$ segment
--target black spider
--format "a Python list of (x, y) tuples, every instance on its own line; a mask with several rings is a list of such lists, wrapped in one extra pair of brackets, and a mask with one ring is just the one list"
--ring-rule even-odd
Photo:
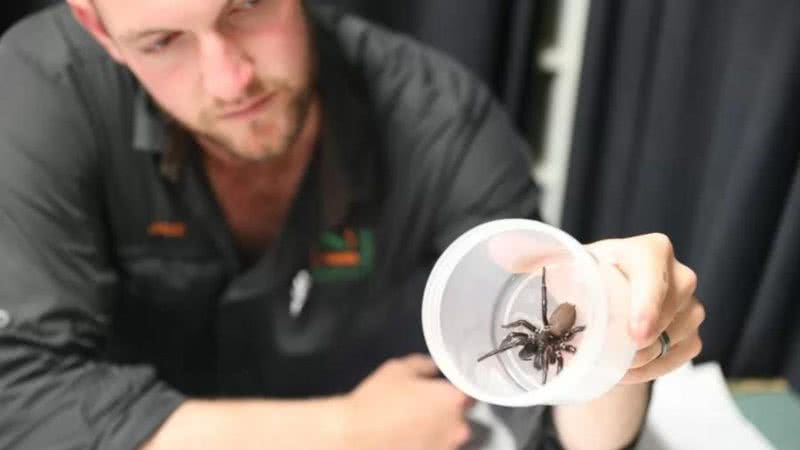
[(518, 320), (502, 326), (504, 328), (522, 327), (528, 330), (530, 334), (518, 331), (511, 331), (503, 340), (498, 348), (478, 358), (479, 362), (488, 357), (521, 345), (522, 347), (517, 356), (526, 361), (533, 359), (533, 366), (538, 370), (543, 370), (543, 376), (542, 385), (547, 382), (548, 370), (551, 364), (557, 364), (557, 375), (563, 368), (563, 360), (562, 351), (575, 354), (576, 350), (574, 346), (566, 343), (576, 334), (584, 330), (585, 326), (573, 327), (576, 320), (576, 311), (575, 306), (569, 303), (564, 303), (558, 306), (548, 320), (547, 313), (547, 291), (545, 279), (546, 273), (544, 266), (542, 272), (542, 316), (543, 328), (541, 329), (525, 320)]

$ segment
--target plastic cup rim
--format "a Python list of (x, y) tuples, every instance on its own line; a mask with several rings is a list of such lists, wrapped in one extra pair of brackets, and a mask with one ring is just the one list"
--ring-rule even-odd
[[(542, 222), (530, 219), (497, 219), (474, 227), (460, 236), (447, 247), (434, 266), (431, 272), (423, 294), (422, 314), (423, 334), (434, 361), (445, 376), (466, 394), (477, 400), (497, 405), (518, 407), (569, 402), (569, 396), (564, 392), (565, 388), (581, 379), (590, 368), (591, 363), (573, 364), (566, 366), (560, 375), (534, 391), (511, 396), (492, 395), (479, 388), (460, 372), (446, 349), (440, 328), (440, 307), (445, 288), (457, 265), (464, 256), (477, 245), (490, 237), (501, 233), (515, 231), (532, 231), (541, 232), (552, 236), (561, 244), (565, 246), (580, 265), (597, 269), (597, 263), (593, 256), (574, 238), (564, 231)], [(596, 316), (604, 317), (607, 313), (607, 299), (602, 290), (595, 290), (593, 299), (592, 328), (597, 338), (590, 341), (586, 338), (573, 361), (583, 356), (584, 361), (597, 358), (607, 331), (605, 320), (596, 320)], [(597, 287), (602, 285), (598, 270), (592, 270), (588, 273), (593, 279), (589, 282)]]

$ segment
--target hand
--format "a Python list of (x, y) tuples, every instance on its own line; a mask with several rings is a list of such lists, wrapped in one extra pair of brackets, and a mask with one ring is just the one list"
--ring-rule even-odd
[(349, 449), (373, 449), (434, 450), (457, 449), (469, 440), (470, 430), (465, 419), (465, 412), (472, 405), (473, 401), (445, 380), (432, 378), (438, 371), (430, 357), (420, 355), (412, 355), (387, 361), (357, 387), (345, 400), (348, 412), (346, 422)]
[[(631, 300), (630, 333), (638, 348), (631, 368), (624, 377), (620, 384), (631, 384), (647, 382), (667, 373), (682, 365), (699, 354), (702, 344), (699, 334), (699, 327), (705, 317), (705, 309), (694, 295), (697, 284), (697, 276), (691, 269), (676, 259), (670, 239), (664, 235), (656, 233), (629, 238), (599, 241), (586, 246), (602, 263), (616, 266), (628, 279), (631, 289)], [(661, 347), (658, 337), (665, 330), (671, 340), (669, 351), (660, 357)]]

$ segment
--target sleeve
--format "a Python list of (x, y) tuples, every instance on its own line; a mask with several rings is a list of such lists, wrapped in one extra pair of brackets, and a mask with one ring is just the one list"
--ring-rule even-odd
[(3, 74), (0, 89), (0, 267), (0, 445), (4, 449), (38, 449), (135, 448), (142, 444), (183, 400), (183, 396), (157, 379), (152, 368), (111, 364), (102, 358), (110, 308), (118, 278), (109, 262), (96, 151), (98, 147), (79, 98), (63, 76), (52, 75), (25, 54), (10, 47), (7, 40), (0, 42), (0, 65)]
[(530, 146), (514, 127), (506, 111), (484, 88), (477, 88), (465, 118), (458, 126), (466, 137), (457, 139), (466, 144), (446, 149), (448, 153), (452, 152), (455, 156), (449, 156), (446, 165), (446, 192), (441, 200), (436, 227), (437, 233), (434, 244), (441, 252), (461, 234), (471, 228), (487, 221), (505, 218), (523, 218), (539, 220), (539, 189), (532, 177), (531, 170)]

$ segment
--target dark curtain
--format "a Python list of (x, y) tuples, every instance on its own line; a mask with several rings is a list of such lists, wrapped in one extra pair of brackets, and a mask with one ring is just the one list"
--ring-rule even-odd
[(798, 167), (800, 100), (800, 2), (793, 0), (594, 0), (592, 7), (563, 221), (564, 228), (584, 241), (658, 231), (672, 236), (678, 258), (695, 268), (699, 276), (698, 296), (707, 308), (707, 319), (700, 331), (705, 345), (699, 360), (718, 360), (729, 377), (786, 376), (797, 390), (800, 386), (800, 171)]
[(505, 105), (521, 131), (529, 133), (533, 119), (532, 88), (535, 30), (540, 29), (536, 20), (541, 16), (534, 10), (539, 2), (533, 0), (350, 0), (307, 0), (311, 4), (321, 4), (334, 5), (398, 31), (404, 32), (425, 43), (441, 50), (458, 60), (485, 82)]

